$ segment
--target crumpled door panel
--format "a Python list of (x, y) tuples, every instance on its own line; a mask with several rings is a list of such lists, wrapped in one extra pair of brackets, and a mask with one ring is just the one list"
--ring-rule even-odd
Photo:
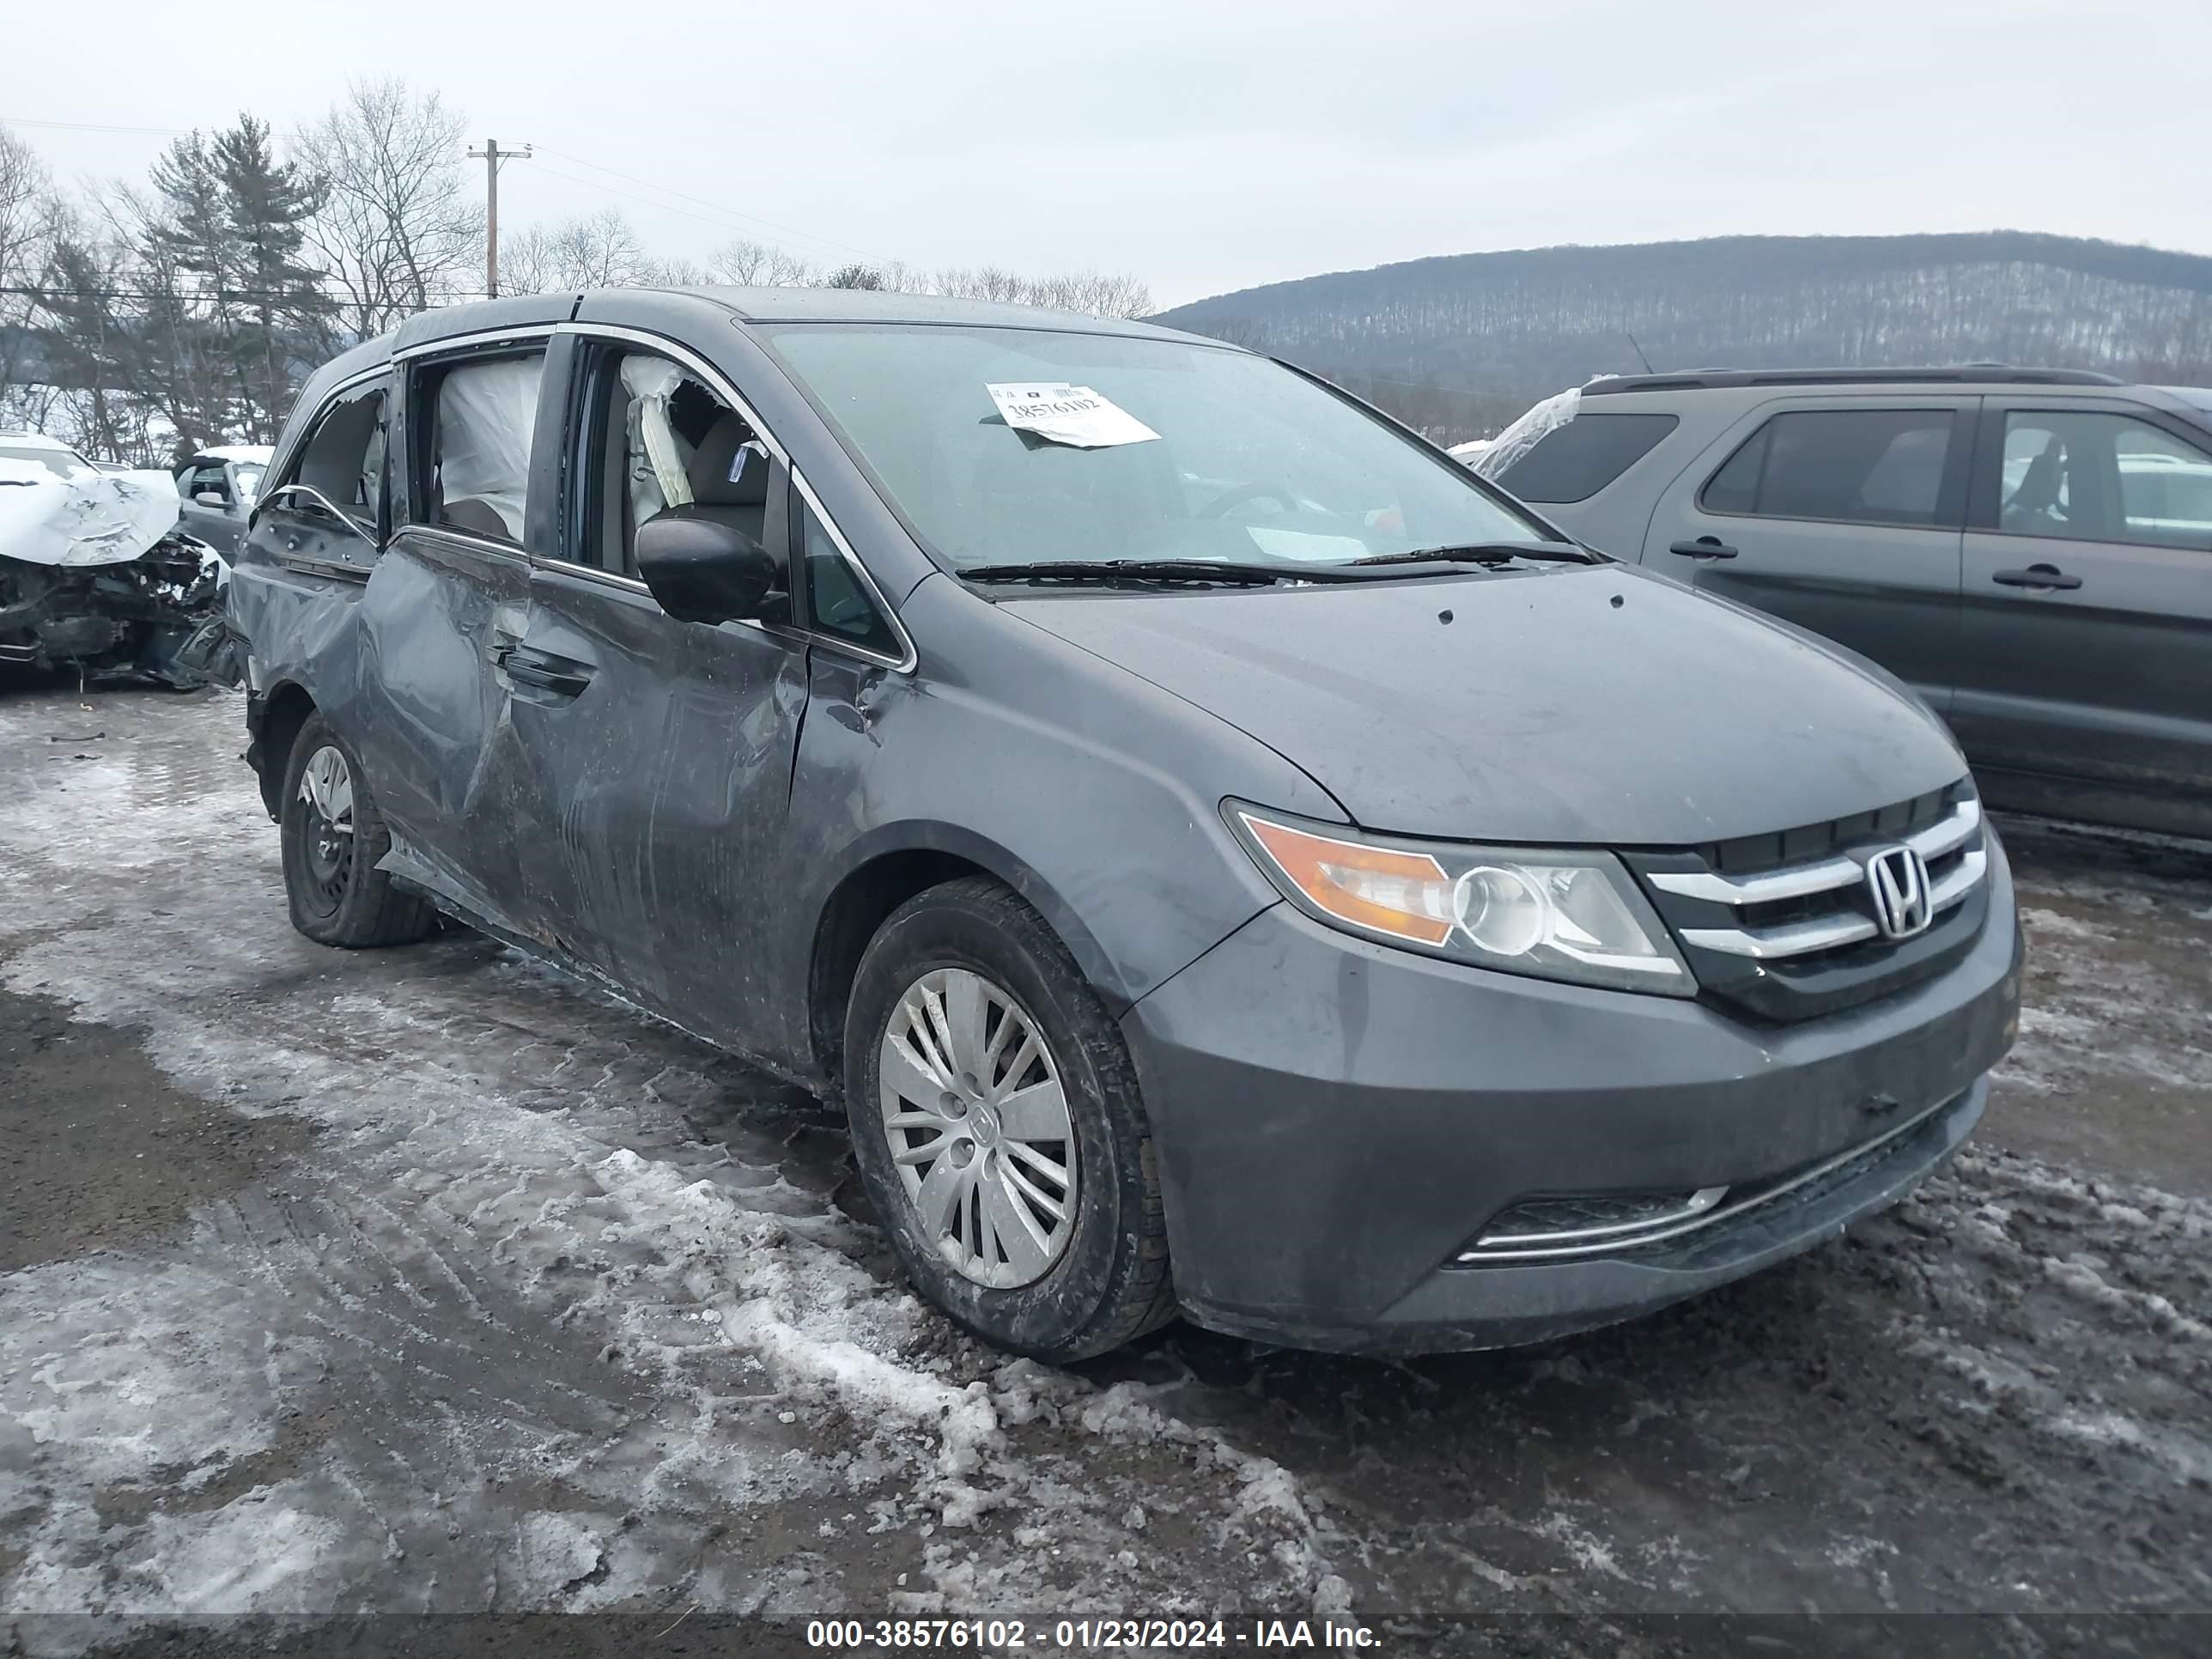
[(377, 563), (362, 599), (358, 722), (347, 731), (375, 784), (395, 847), (384, 867), (447, 897), (485, 922), (522, 937), (536, 937), (544, 920), (525, 895), (519, 850), (529, 828), (521, 804), (528, 793), (508, 712), (509, 687), (492, 669), (493, 654), (521, 636), (527, 606), (528, 565), (520, 556), (415, 530), (398, 536)]

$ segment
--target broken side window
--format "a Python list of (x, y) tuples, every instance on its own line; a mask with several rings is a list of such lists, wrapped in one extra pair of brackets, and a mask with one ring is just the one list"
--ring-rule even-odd
[(523, 540), (528, 471), (544, 354), (538, 353), (458, 364), (440, 372), (428, 403), (429, 425), (420, 515), (422, 520), (518, 544)]
[(385, 525), (383, 508), (386, 482), (386, 438), (388, 399), (386, 386), (379, 382), (346, 393), (325, 410), (306, 442), (291, 482), (309, 488), (360, 526), (373, 542), (380, 542)]
[(194, 465), (185, 476), (179, 492), (185, 499), (196, 501), (202, 493), (210, 494), (219, 498), (217, 504), (228, 505), (232, 500), (232, 493), (223, 465), (220, 461)]
[[(599, 357), (593, 380), (592, 415), (586, 441), (596, 460), (584, 514), (580, 562), (634, 578), (637, 574), (634, 546), (638, 528), (666, 513), (712, 517), (732, 525), (767, 546), (781, 532), (769, 512), (774, 463), (765, 443), (749, 421), (694, 374), (655, 353), (606, 351)], [(781, 581), (764, 600), (762, 621), (788, 621), (789, 592)]]

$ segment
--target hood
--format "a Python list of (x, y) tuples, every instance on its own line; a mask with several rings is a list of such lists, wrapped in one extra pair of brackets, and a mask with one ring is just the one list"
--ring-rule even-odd
[(0, 556), (48, 566), (94, 566), (136, 561), (178, 524), (180, 503), (173, 481), (164, 472), (112, 473), (64, 481), (42, 467), (0, 459)]
[(1362, 827), (1412, 836), (1550, 844), (1685, 845), (1802, 826), (1892, 804), (1953, 784), (1966, 769), (1947, 732), (1908, 690), (1842, 648), (1627, 566), (1611, 565), (1417, 581), (1255, 590), (1063, 595), (1003, 600), (1002, 608), (1181, 696), (1273, 748), (1315, 777)]

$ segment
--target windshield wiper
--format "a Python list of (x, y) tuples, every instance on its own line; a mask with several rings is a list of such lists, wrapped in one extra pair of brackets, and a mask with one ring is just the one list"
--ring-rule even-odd
[(1050, 561), (990, 564), (964, 568), (957, 573), (965, 579), (988, 581), (1034, 580), (1084, 581), (1098, 583), (1209, 582), (1257, 586), (1305, 577), (1305, 570), (1251, 563), (1200, 560), (1118, 559), (1103, 561)]
[(1502, 541), (1437, 546), (1392, 554), (1364, 556), (1350, 561), (1351, 565), (1364, 567), (1402, 564), (1462, 562), (1496, 566), (1516, 559), (1562, 561), (1594, 563), (1601, 562), (1601, 556), (1573, 542), (1524, 542)]

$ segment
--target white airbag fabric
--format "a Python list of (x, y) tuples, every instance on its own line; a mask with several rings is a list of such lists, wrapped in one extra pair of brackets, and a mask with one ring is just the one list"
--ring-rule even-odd
[(464, 500), (481, 501), (501, 518), (511, 539), (521, 541), (525, 525), (525, 496), (543, 357), (497, 360), (453, 369), (441, 379), (437, 394), (441, 497), (447, 507)]
[[(669, 402), (685, 379), (680, 370), (667, 360), (633, 355), (622, 360), (619, 377), (630, 398), (627, 418), (629, 447), (633, 469), (631, 483), (633, 509), (639, 526), (666, 507), (687, 505), (694, 499), (689, 479), (690, 449), (675, 433), (669, 417)], [(646, 464), (642, 470), (635, 463), (641, 456)]]

